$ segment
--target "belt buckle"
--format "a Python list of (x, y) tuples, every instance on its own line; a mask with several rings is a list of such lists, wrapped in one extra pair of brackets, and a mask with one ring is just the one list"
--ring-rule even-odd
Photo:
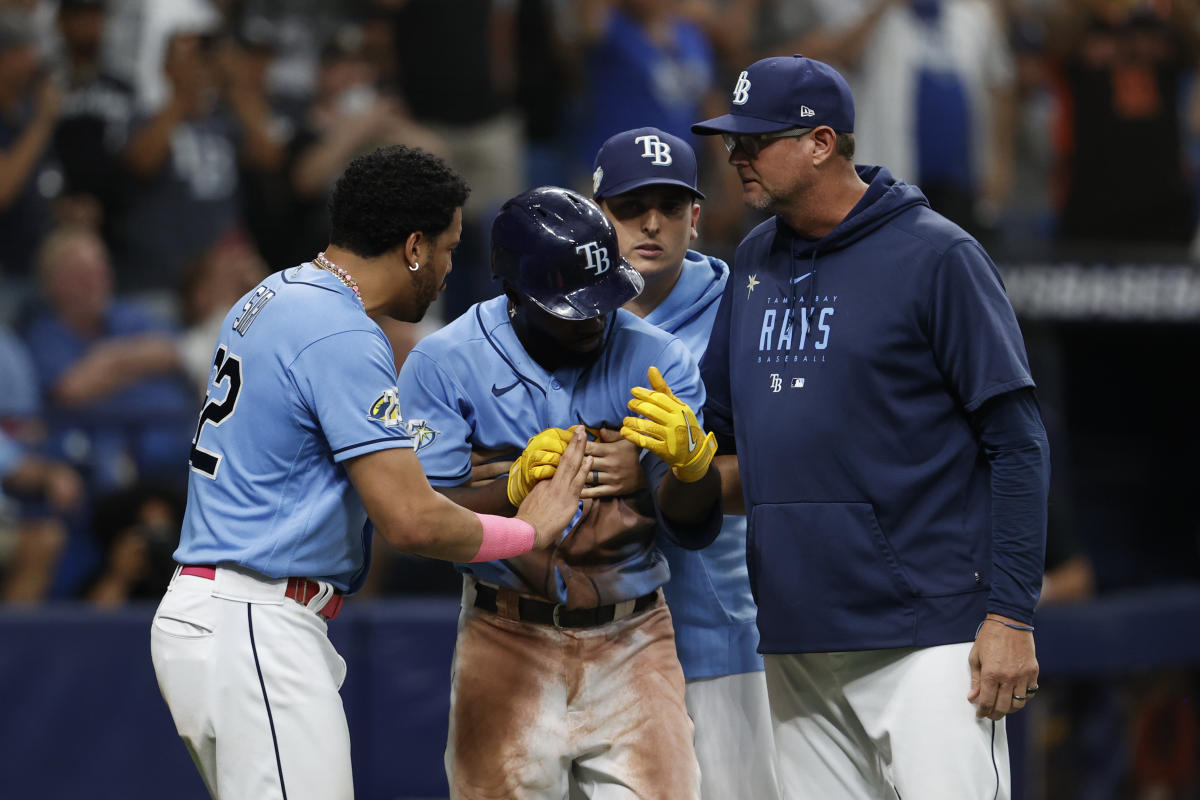
[(552, 622), (555, 629), (562, 631), (563, 627), (560, 621), (560, 611), (562, 608), (562, 603), (556, 603), (552, 610)]

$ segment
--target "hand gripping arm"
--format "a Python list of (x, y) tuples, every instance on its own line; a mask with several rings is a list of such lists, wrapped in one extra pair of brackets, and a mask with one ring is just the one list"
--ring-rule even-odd
[(556, 428), (545, 429), (528, 440), (526, 448), (511, 466), (508, 477), (507, 492), (509, 502), (517, 508), (539, 480), (553, 478), (562, 455), (571, 441), (573, 426), (571, 430)]

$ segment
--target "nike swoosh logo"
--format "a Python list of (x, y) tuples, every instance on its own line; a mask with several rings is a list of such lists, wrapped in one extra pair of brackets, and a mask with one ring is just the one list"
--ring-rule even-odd
[(498, 387), (495, 383), (491, 388), (492, 394), (496, 397), (500, 397), (519, 385), (521, 381), (519, 379), (510, 385), (505, 387)]
[(687, 434), (688, 442), (688, 450), (689, 454), (694, 452), (696, 446), (691, 429), (690, 425), (685, 424)]
[(794, 284), (798, 283), (808, 277), (813, 273), (811, 272), (799, 276), (791, 279), (790, 283)]

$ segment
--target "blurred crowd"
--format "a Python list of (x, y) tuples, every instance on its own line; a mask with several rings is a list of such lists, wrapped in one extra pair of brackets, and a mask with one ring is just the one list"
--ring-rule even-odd
[[(215, 327), (231, 304), (268, 272), (308, 260), (326, 244), (325, 194), (351, 157), (381, 145), (406, 142), (443, 155), (472, 185), (461, 249), (438, 316), (449, 321), (474, 301), (493, 294), (486, 251), (489, 222), (503, 200), (533, 185), (558, 184), (590, 192), (591, 161), (599, 144), (616, 131), (650, 124), (692, 140), (703, 159), (703, 250), (728, 258), (751, 223), (718, 137), (693, 139), (690, 123), (722, 112), (739, 71), (756, 58), (798, 52), (834, 63), (850, 79), (856, 98), (859, 161), (887, 164), (898, 177), (920, 184), (933, 206), (981, 238), (996, 258), (1137, 248), (1187, 257), (1195, 235), (1200, 143), (1200, 84), (1195, 80), (1200, 22), (1193, 0), (358, 0), (0, 0), (0, 571), (0, 601), (23, 603), (80, 598), (105, 607), (159, 595), (170, 573), (186, 487), (188, 450), (210, 370)], [(1086, 597), (1094, 580), (1068, 535), (1053, 543), (1049, 598)], [(441, 566), (383, 559), (373, 589), (435, 590), (456, 585)], [(398, 362), (423, 331), (388, 323)]]

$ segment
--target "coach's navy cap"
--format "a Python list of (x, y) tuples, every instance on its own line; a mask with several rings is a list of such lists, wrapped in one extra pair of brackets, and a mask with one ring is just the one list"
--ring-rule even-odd
[(852, 133), (854, 124), (854, 104), (850, 89), (844, 78), (828, 64), (799, 55), (767, 58), (757, 61), (740, 74), (734, 87), (729, 113), (692, 125), (693, 133), (705, 135), (728, 133), (757, 134), (786, 130), (799, 127), (810, 128), (829, 125), (835, 132)]
[(595, 158), (593, 177), (593, 198), (597, 200), (622, 194), (643, 186), (665, 184), (685, 187), (700, 199), (705, 197), (697, 188), (698, 176), (697, 159), (692, 147), (683, 139), (654, 127), (643, 127), (616, 134), (604, 142)]

